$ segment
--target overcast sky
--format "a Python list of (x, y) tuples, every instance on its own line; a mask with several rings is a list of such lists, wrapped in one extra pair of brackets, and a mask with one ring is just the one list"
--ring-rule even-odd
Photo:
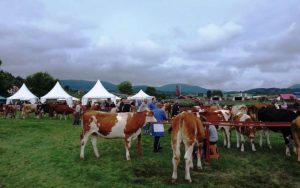
[(245, 90), (260, 87), (277, 87), (281, 88), (300, 83), (300, 0), (125, 0), (0, 0), (0, 58), (2, 62), (1, 69), (9, 72), (16, 76), (25, 77), (39, 71), (46, 71), (56, 78), (63, 79), (103, 80), (118, 84), (127, 79), (134, 85), (146, 84), (152, 86), (159, 86), (171, 83), (183, 83), (195, 85), (210, 89), (235, 90)]

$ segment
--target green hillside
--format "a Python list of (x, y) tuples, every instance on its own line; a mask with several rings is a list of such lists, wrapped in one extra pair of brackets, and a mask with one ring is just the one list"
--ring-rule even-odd
[[(196, 86), (185, 84), (168, 84), (163, 86), (157, 87), (155, 87), (157, 91), (159, 91), (169, 93), (175, 93), (176, 89), (176, 85), (180, 85), (179, 86), (181, 90), (181, 93), (186, 94), (193, 94), (197, 95), (199, 93), (206, 93), (207, 89)], [(78, 90), (83, 90), (88, 91), (93, 87), (96, 82), (95, 81), (75, 80), (60, 80), (60, 84), (61, 83), (63, 87), (68, 85), (71, 89)], [(119, 90), (118, 89), (117, 85), (111, 83), (106, 81), (101, 81), (101, 82), (106, 89), (111, 92), (116, 92)], [(133, 86), (133, 92), (137, 92), (141, 89), (145, 91), (148, 86), (144, 85), (141, 85), (137, 86)]]

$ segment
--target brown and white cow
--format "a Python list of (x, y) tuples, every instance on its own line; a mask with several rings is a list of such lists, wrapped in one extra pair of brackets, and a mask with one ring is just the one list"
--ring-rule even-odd
[(16, 106), (12, 104), (7, 104), (3, 106), (5, 118), (8, 118), (10, 115), (10, 118), (15, 118), (16, 116)]
[(23, 118), (24, 120), (30, 113), (34, 113), (33, 112), (37, 114), (37, 104), (23, 104), (21, 111), (21, 115)]
[(94, 152), (95, 156), (99, 159), (99, 153), (97, 147), (97, 135), (106, 138), (124, 138), (125, 144), (126, 156), (126, 160), (130, 160), (130, 155), (129, 150), (131, 146), (131, 142), (138, 137), (138, 142), (137, 149), (139, 156), (141, 153), (141, 129), (143, 125), (149, 122), (156, 122), (155, 118), (152, 111), (135, 112), (121, 113), (114, 113), (95, 111), (86, 111), (82, 116), (82, 124), (81, 143), (81, 147), (80, 158), (84, 160), (84, 149), (89, 137), (89, 136), (93, 135), (91, 139)]
[(49, 116), (52, 117), (56, 117), (61, 114), (60, 118), (61, 120), (63, 115), (66, 121), (67, 118), (67, 115), (72, 114), (74, 111), (74, 109), (65, 104), (49, 104)]
[(297, 161), (300, 162), (300, 116), (298, 116), (292, 123), (291, 127), (293, 139), (294, 139), (294, 143), (296, 148), (297, 157)]
[[(217, 121), (215, 122), (224, 121), (229, 121), (231, 114), (229, 110), (219, 110), (215, 111), (208, 111), (200, 112), (200, 115), (203, 119), (203, 121), (209, 121), (207, 122)], [(218, 130), (222, 131), (223, 137), (223, 146), (229, 148), (231, 147), (230, 136), (231, 126), (218, 126)]]
[(184, 156), (185, 162), (185, 179), (192, 183), (190, 175), (190, 168), (193, 168), (193, 164), (192, 155), (195, 143), (197, 144), (197, 150), (198, 148), (197, 157), (197, 167), (201, 169), (202, 168), (200, 152), (201, 151), (203, 139), (205, 138), (204, 128), (202, 123), (198, 117), (192, 113), (186, 112), (182, 112), (173, 118), (172, 122), (171, 143), (172, 148), (173, 152), (173, 156), (172, 160), (173, 166), (172, 183), (175, 183), (177, 179), (177, 168), (180, 161), (180, 146), (183, 141), (185, 148), (185, 152)]
[[(243, 153), (244, 151), (244, 145), (245, 141), (244, 136), (245, 136), (249, 137), (252, 149), (252, 151), (256, 151), (256, 149), (254, 143), (255, 134), (256, 130), (254, 126), (250, 126), (246, 125), (247, 126), (237, 126), (236, 128), (237, 134), (236, 132), (237, 142), (237, 148), (240, 148)], [(238, 113), (234, 116), (233, 117), (233, 121), (238, 122), (249, 122), (253, 121), (251, 117), (247, 114), (242, 113)]]

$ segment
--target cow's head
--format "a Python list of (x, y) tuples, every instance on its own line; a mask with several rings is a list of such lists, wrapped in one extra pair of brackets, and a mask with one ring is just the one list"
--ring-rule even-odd
[(146, 116), (145, 123), (153, 122), (157, 122), (156, 117), (155, 119), (153, 111), (147, 110), (143, 111), (143, 112)]
[[(242, 127), (242, 134), (246, 135), (250, 138), (255, 138), (256, 130), (255, 126), (247, 125)], [(253, 120), (249, 115), (245, 114), (239, 114), (235, 116), (234, 117), (234, 121), (249, 122), (253, 122)]]

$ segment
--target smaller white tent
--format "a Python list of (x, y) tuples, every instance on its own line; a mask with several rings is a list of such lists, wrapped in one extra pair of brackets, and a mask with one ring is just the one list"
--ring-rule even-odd
[(66, 100), (67, 104), (72, 107), (73, 97), (66, 92), (61, 86), (58, 81), (53, 88), (45, 95), (41, 97), (41, 102), (44, 103), (45, 103), (47, 99), (52, 100), (50, 99), (54, 100), (52, 99), (61, 100)]
[(147, 94), (141, 89), (139, 92), (132, 96), (128, 97), (129, 100), (142, 100), (146, 99), (149, 100), (153, 98), (154, 97), (150, 96)]
[(19, 90), (13, 95), (7, 98), (6, 100), (6, 104), (8, 104), (14, 100), (29, 101), (30, 101), (30, 103), (34, 104), (36, 101), (37, 103), (38, 97), (33, 94), (26, 86), (23, 82), (23, 84)]
[(86, 105), (87, 104), (89, 99), (91, 100), (98, 99), (106, 99), (110, 98), (115, 104), (116, 102), (116, 96), (108, 92), (104, 87), (98, 79), (96, 83), (91, 90), (82, 97), (82, 105)]

